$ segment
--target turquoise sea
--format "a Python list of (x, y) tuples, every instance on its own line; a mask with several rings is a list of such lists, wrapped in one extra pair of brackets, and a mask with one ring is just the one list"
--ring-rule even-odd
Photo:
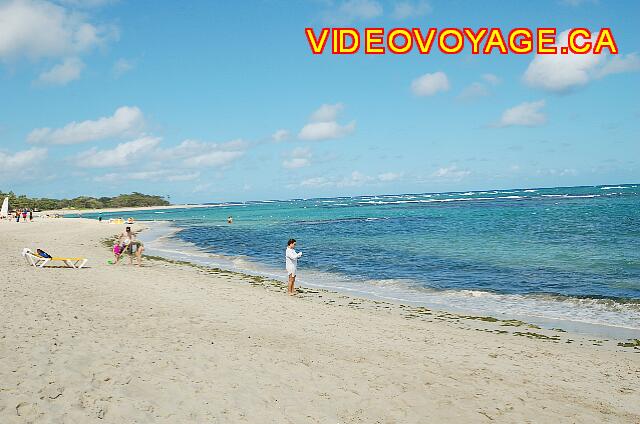
[[(497, 316), (534, 318), (540, 321), (574, 323), (622, 328), (640, 332), (640, 184), (624, 185), (498, 190), (446, 193), (407, 194), (264, 201), (213, 205), (205, 208), (162, 210), (126, 213), (137, 220), (159, 221), (143, 236), (150, 252), (210, 265), (285, 279), (284, 251), (287, 239), (295, 238), (304, 255), (298, 264), (301, 283), (383, 299)], [(230, 214), (235, 220), (231, 226), (225, 222)], [(123, 215), (104, 213), (103, 219)]]

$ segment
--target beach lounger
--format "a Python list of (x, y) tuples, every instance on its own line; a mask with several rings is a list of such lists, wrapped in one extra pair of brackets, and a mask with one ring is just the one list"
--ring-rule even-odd
[(63, 257), (54, 257), (46, 258), (37, 254), (33, 252), (28, 248), (24, 248), (22, 252), (22, 256), (26, 259), (27, 263), (37, 268), (44, 268), (48, 263), (56, 261), (64, 263), (68, 267), (72, 268), (77, 269), (83, 268), (87, 263), (88, 259), (79, 257), (75, 258)]

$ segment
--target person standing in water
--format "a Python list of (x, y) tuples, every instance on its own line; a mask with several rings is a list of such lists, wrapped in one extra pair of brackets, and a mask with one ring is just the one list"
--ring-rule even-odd
[(296, 240), (294, 239), (290, 239), (287, 244), (285, 256), (286, 269), (288, 274), (288, 294), (291, 296), (296, 294), (294, 286), (296, 277), (297, 265), (297, 260), (302, 256), (302, 252), (295, 252)]

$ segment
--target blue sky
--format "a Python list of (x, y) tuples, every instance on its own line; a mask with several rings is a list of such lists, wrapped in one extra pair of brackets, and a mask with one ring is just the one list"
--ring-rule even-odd
[[(172, 202), (197, 202), (348, 195), (640, 182), (640, 5), (637, 1), (553, 0), (543, 2), (380, 0), (210, 2), (75, 0), (0, 0), (0, 189), (40, 196), (112, 195), (134, 191), (171, 196)], [(611, 28), (620, 50), (619, 56), (539, 57), (533, 55), (432, 55), (312, 56), (303, 31), (308, 26), (401, 27), (503, 27), (556, 27), (559, 33), (574, 27)]]

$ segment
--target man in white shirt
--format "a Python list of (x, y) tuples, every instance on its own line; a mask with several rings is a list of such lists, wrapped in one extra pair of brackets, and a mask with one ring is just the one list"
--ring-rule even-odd
[(297, 260), (302, 256), (302, 252), (296, 252), (295, 250), (296, 240), (291, 238), (288, 242), (285, 254), (286, 269), (288, 274), (288, 294), (292, 296), (296, 294), (294, 290), (294, 286), (296, 277), (297, 265)]

